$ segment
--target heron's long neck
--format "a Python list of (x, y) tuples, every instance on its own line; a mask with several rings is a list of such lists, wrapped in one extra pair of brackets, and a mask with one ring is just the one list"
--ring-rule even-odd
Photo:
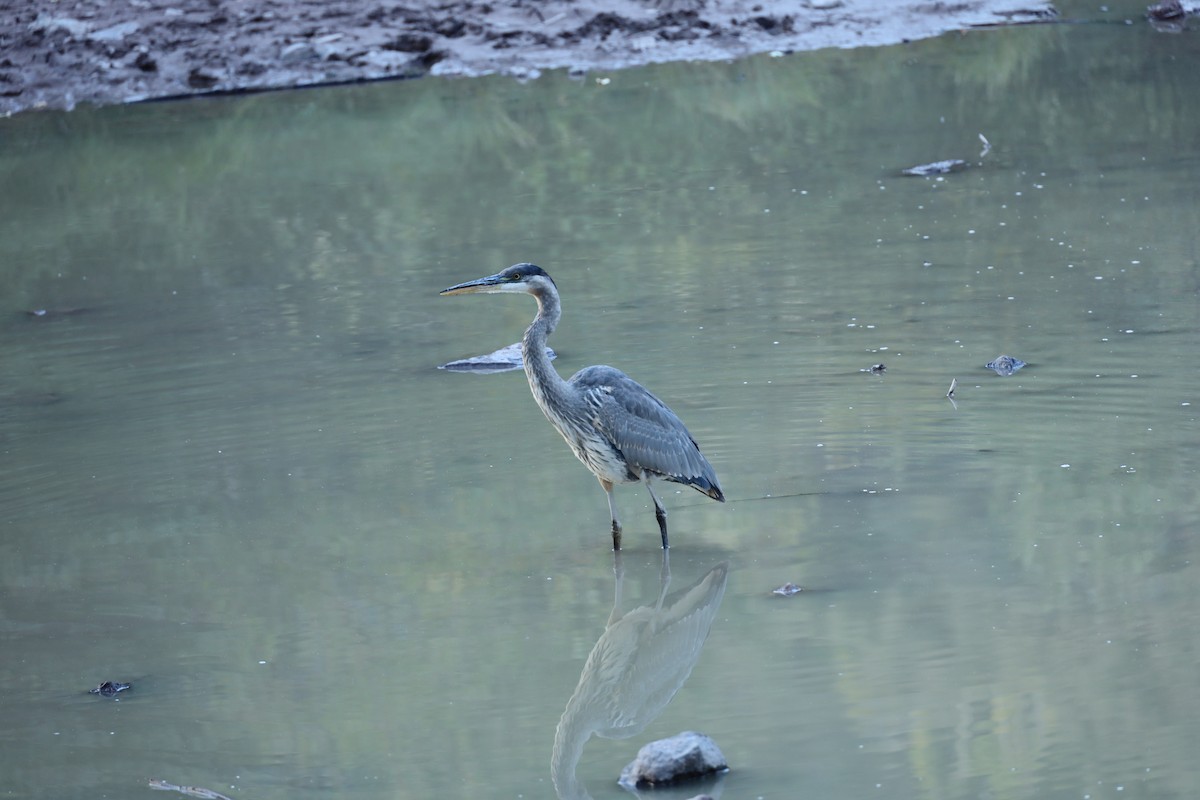
[(553, 367), (546, 351), (546, 342), (549, 334), (555, 330), (561, 315), (559, 297), (552, 291), (535, 294), (538, 305), (538, 313), (524, 335), (522, 341), (522, 353), (525, 372), (536, 400), (544, 411), (551, 399), (565, 395), (568, 390), (567, 384)]

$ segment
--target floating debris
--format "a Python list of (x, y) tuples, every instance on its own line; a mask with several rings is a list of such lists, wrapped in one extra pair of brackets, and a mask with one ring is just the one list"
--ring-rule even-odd
[[(523, 362), (520, 343), (515, 343), (487, 354), (454, 361), (441, 365), (437, 368), (453, 371), (485, 373), (492, 373), (523, 369)], [(548, 346), (546, 350), (548, 357), (552, 360), (556, 358), (556, 353)]]
[(178, 785), (159, 779), (149, 779), (149, 788), (160, 790), (176, 792), (203, 800), (232, 800), (228, 796), (212, 790), (201, 787)]
[(127, 690), (131, 688), (131, 684), (127, 683), (111, 681), (106, 681), (89, 690), (89, 694), (97, 694), (106, 697), (114, 697), (120, 692)]
[(957, 379), (953, 378), (945, 397), (953, 399), (954, 395), (957, 385)]
[(70, 316), (84, 313), (90, 309), (83, 307), (64, 307), (60, 308), (41, 308), (27, 309), (24, 313), (28, 316), (37, 319), (55, 318), (63, 316)]
[(981, 158), (987, 156), (992, 148), (990, 141), (981, 133), (977, 135), (983, 145), (983, 148), (978, 156)]
[(803, 591), (803, 588), (793, 583), (789, 582), (774, 589), (773, 594), (786, 597), (795, 595)]
[(992, 370), (1001, 376), (1010, 376), (1017, 371), (1027, 365), (1027, 362), (1005, 355), (999, 355), (992, 361), (985, 364), (985, 368)]
[(902, 170), (902, 175), (917, 176), (929, 176), (933, 175), (946, 174), (966, 168), (967, 162), (961, 159), (949, 159), (915, 166)]
[(859, 372), (868, 372), (874, 374), (881, 374), (886, 372), (886, 366), (883, 362), (874, 364), (867, 368), (860, 368)]

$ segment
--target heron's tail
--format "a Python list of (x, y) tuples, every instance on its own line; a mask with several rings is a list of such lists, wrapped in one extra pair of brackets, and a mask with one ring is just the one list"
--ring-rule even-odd
[(715, 480), (715, 476), (711, 478), (703, 476), (698, 476), (679, 480), (689, 485), (713, 499), (719, 502), (725, 502), (725, 497), (722, 490)]

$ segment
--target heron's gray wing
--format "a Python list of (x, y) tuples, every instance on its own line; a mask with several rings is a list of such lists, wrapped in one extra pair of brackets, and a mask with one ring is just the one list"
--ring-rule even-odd
[(619, 370), (605, 366), (592, 366), (579, 371), (569, 380), (585, 398), (591, 413), (591, 422), (623, 455), (629, 464), (649, 471), (669, 480), (690, 485), (716, 499), (723, 499), (715, 472), (682, 422), (669, 407), (653, 394)]

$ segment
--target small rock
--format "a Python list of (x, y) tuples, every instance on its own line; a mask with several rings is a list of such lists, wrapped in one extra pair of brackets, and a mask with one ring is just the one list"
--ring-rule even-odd
[(382, 45), (383, 49), (401, 52), (414, 53), (422, 53), (431, 49), (433, 42), (431, 37), (418, 34), (405, 33)]
[(78, 19), (65, 17), (51, 17), (39, 14), (37, 18), (26, 27), (32, 32), (40, 32), (53, 33), (58, 30), (62, 30), (72, 37), (81, 37), (87, 33), (90, 28), (88, 23)]
[(464, 35), (466, 31), (467, 25), (464, 20), (455, 18), (438, 21), (434, 24), (434, 31), (438, 34), (447, 38), (458, 38)]
[(145, 51), (138, 53), (133, 63), (136, 68), (143, 72), (156, 72), (158, 68), (157, 61)]
[(1017, 371), (1027, 365), (1027, 362), (1005, 355), (1001, 355), (992, 361), (985, 364), (985, 368), (992, 370), (1001, 376), (1010, 376)]
[(119, 41), (140, 29), (140, 23), (133, 21), (120, 23), (89, 34), (88, 38), (95, 41)]
[(619, 782), (622, 786), (630, 790), (694, 779), (715, 773), (728, 770), (727, 761), (713, 740), (706, 735), (696, 732), (686, 731), (669, 738), (648, 743), (640, 749), (635, 759), (622, 770)]
[(220, 78), (198, 67), (193, 69), (188, 73), (187, 81), (189, 86), (196, 89), (212, 89), (217, 83)]
[(242, 76), (253, 77), (261, 75), (267, 71), (267, 66), (257, 61), (246, 61), (239, 66), (237, 73)]
[(756, 24), (764, 31), (772, 35), (778, 35), (782, 33), (791, 33), (793, 30), (794, 21), (792, 17), (786, 16), (781, 19), (771, 16), (764, 15), (753, 17), (752, 21)]
[(330, 61), (344, 60), (344, 54), (349, 45), (344, 42), (340, 42), (335, 39), (331, 40), (316, 40), (313, 44), (313, 50), (319, 60)]
[(308, 60), (315, 60), (319, 58), (317, 51), (312, 45), (306, 42), (294, 42), (282, 48), (280, 52), (280, 60), (285, 63), (291, 63)]

